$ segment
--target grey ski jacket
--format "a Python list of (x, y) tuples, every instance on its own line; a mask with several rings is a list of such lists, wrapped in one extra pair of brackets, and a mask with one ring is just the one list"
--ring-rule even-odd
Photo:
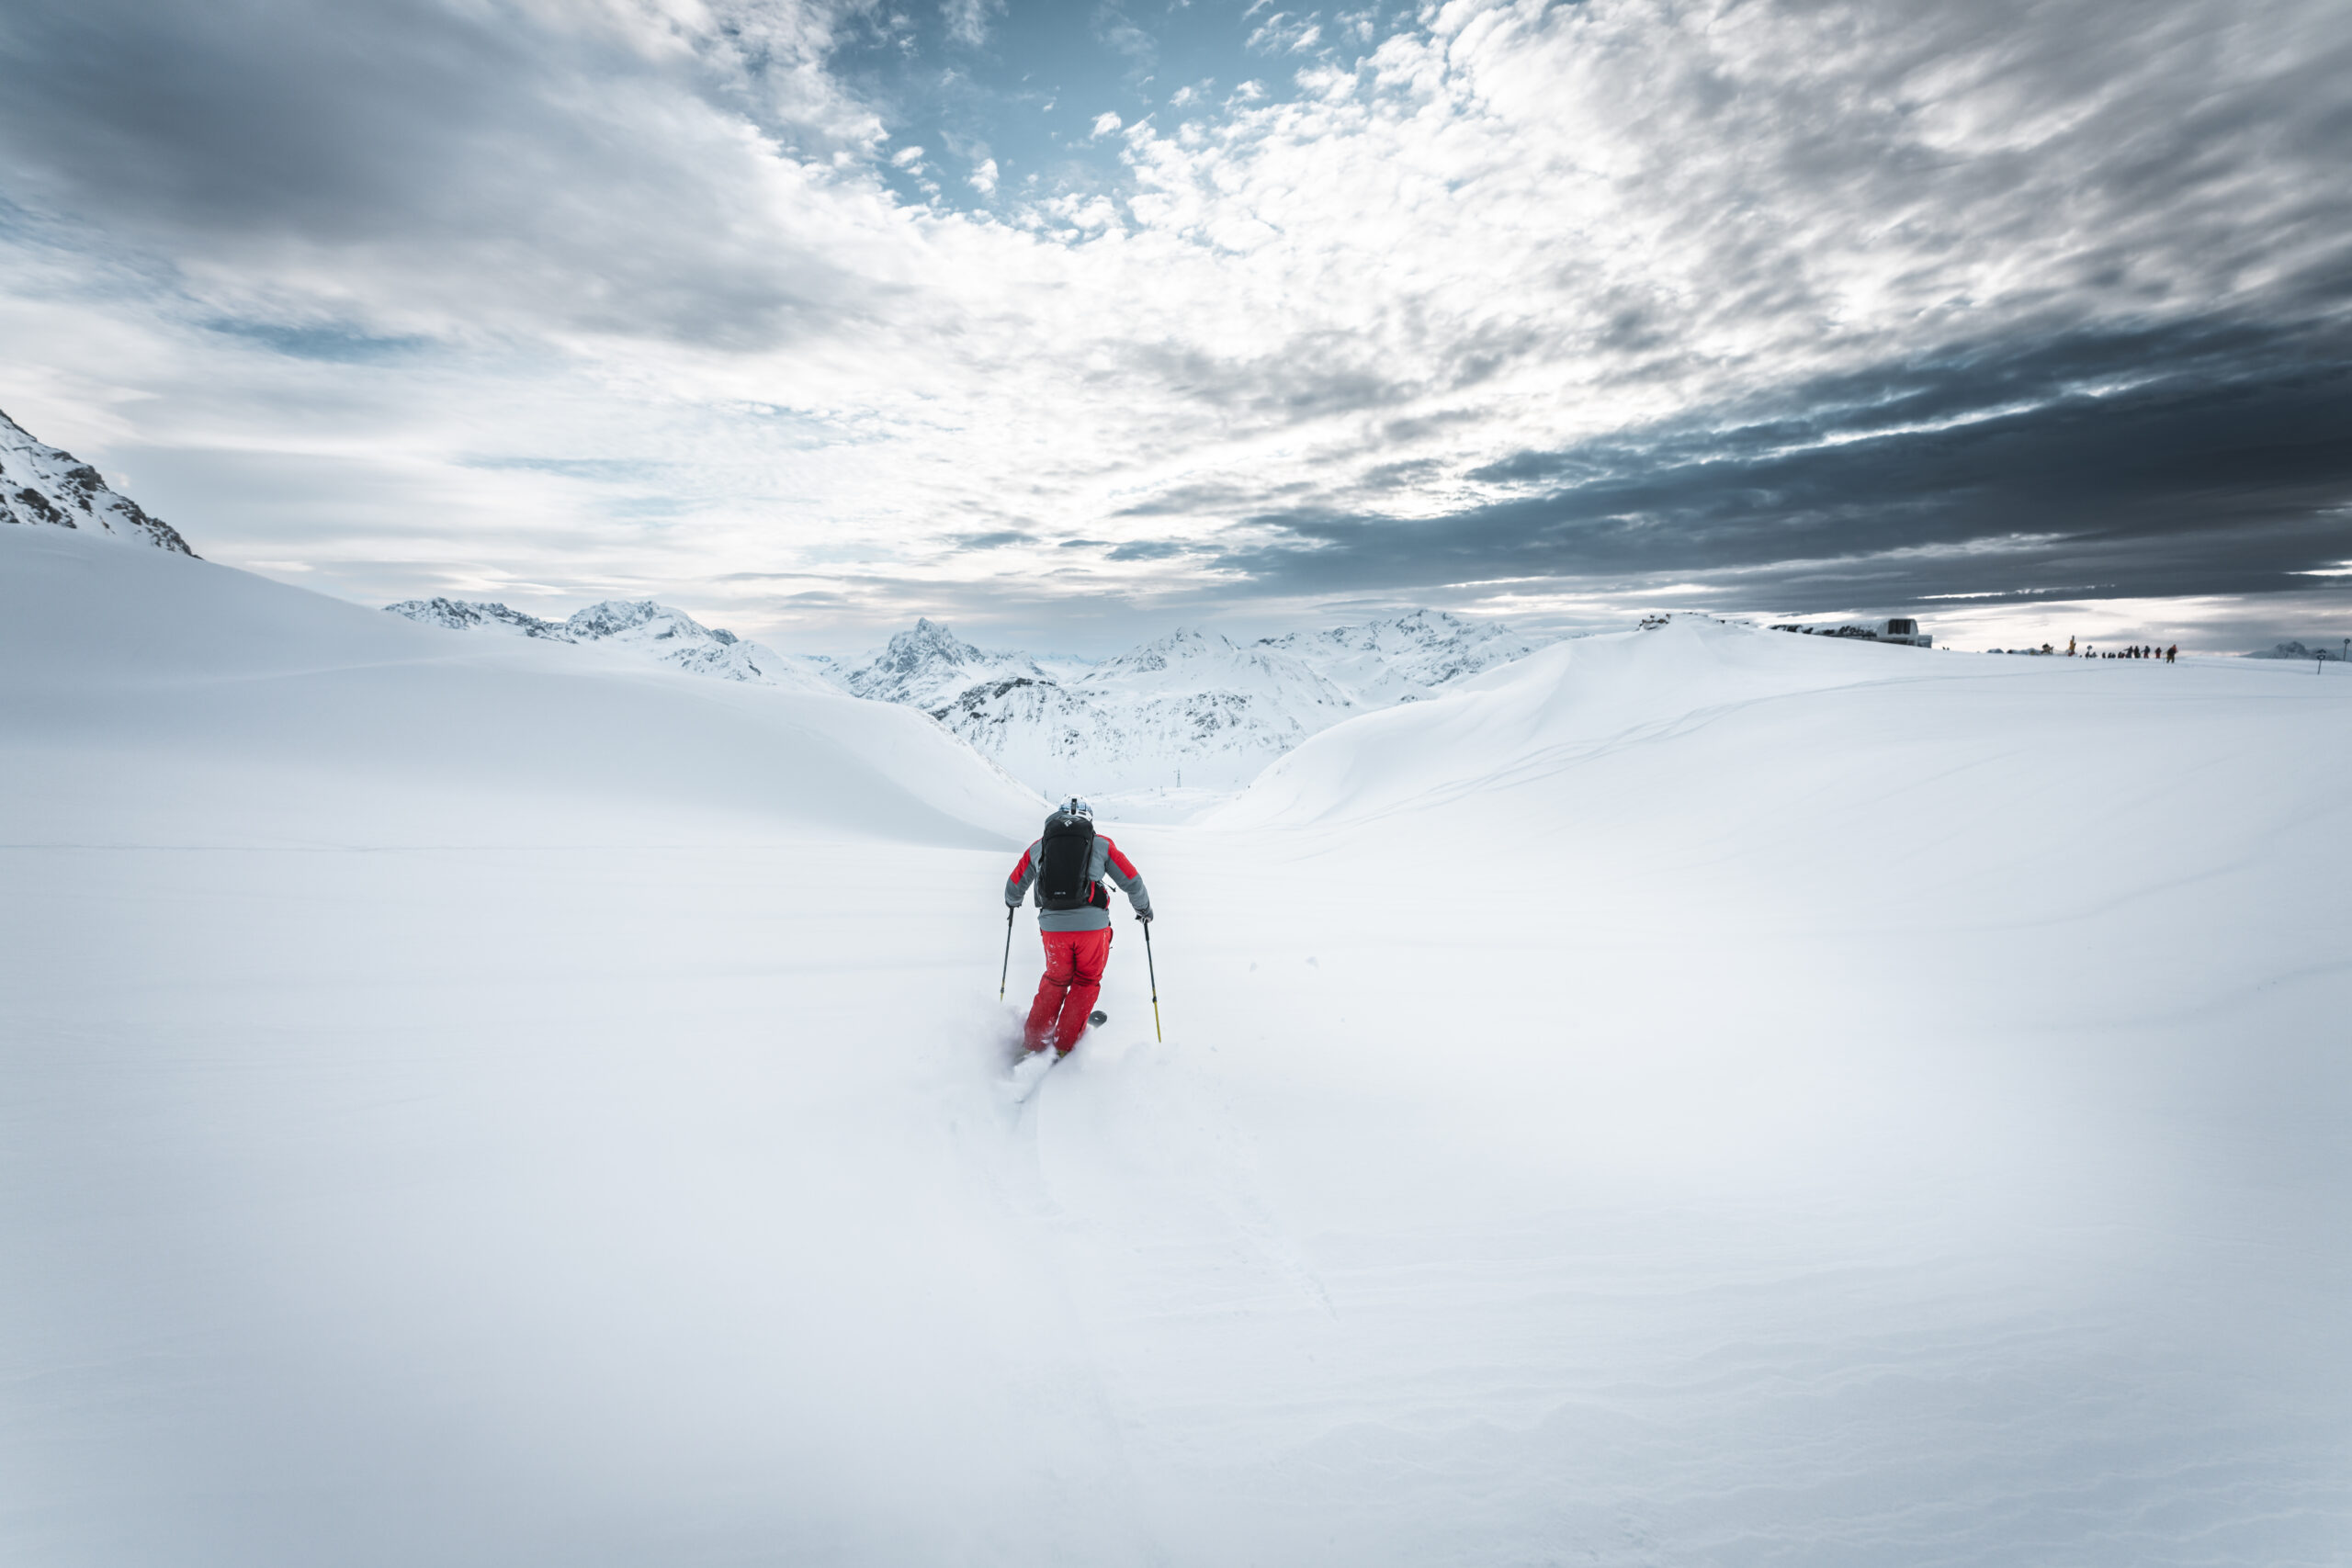
[[(1088, 875), (1089, 883), (1109, 882), (1125, 892), (1136, 914), (1149, 914), (1150, 898), (1138, 871), (1109, 838), (1098, 831), (1094, 837)], [(1071, 911), (1040, 909), (1038, 919), (1041, 931), (1075, 931), (1104, 929), (1110, 925), (1109, 909), (1090, 905)], [(1004, 897), (1008, 908), (1019, 906), (1026, 897), (1037, 874), (1042, 840), (1033, 841), (1007, 880)]]

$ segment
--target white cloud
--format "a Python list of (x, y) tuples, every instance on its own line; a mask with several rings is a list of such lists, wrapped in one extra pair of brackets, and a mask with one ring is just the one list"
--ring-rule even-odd
[(942, 10), (949, 36), (965, 46), (978, 48), (986, 41), (989, 19), (992, 14), (1002, 14), (1005, 0), (944, 0)]
[[(1431, 25), (1303, 75), (1295, 99), (1244, 83), (1227, 105), (1168, 131), (1101, 114), (1093, 136), (1122, 132), (1132, 192), (1009, 199), (1002, 218), (902, 206), (874, 172), (920, 164), (821, 63), (834, 22), (820, 7), (670, 5), (547, 10), (533, 73), (455, 98), (471, 128), (439, 180), (402, 175), (331, 218), (266, 206), (214, 226), (60, 165), (40, 188), (74, 193), (81, 221), (7, 243), (0, 403), (47, 439), (115, 454), (199, 453), (253, 507), (174, 522), (255, 559), (309, 558), (360, 597), (402, 597), (453, 563), (507, 584), (657, 588), (760, 631), (799, 615), (879, 615), (992, 589), (940, 536), (1015, 526), (1046, 538), (1204, 537), (1272, 510), (1326, 503), (1425, 518), (1519, 491), (1476, 470), (1960, 337), (2137, 322), (2252, 305), (2346, 259), (2324, 140), (2267, 130), (2292, 83), (2344, 53), (2326, 5), (2151, 3), (2132, 28), (2027, 6), (1758, 8), (1604, 0), (1572, 8), (1452, 0)], [(201, 325), (220, 320), (334, 322), (432, 349), (356, 367), (289, 358)], [(1026, 574), (1040, 593), (1193, 590), (1197, 573), (1070, 550)], [(981, 158), (969, 184), (993, 196), (998, 164)]]

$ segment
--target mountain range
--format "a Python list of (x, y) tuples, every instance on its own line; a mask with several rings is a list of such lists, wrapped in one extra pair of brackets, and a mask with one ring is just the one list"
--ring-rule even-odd
[(1424, 698), (1462, 677), (1523, 657), (1541, 643), (1498, 623), (1473, 623), (1442, 612), (1419, 610), (1396, 619), (1238, 643), (1218, 633), (1183, 628), (1099, 663), (1057, 675), (1032, 654), (981, 649), (926, 618), (865, 660), (830, 671), (853, 694), (922, 707), (1014, 776), (1046, 794), (1122, 794), (1170, 788), (1236, 789), (1308, 737), (1356, 714)]
[(481, 630), (569, 644), (598, 646), (643, 660), (708, 677), (812, 691), (831, 689), (793, 660), (721, 628), (707, 627), (683, 612), (650, 601), (605, 601), (587, 607), (560, 621), (547, 620), (496, 603), (477, 603), (439, 597), (401, 602), (384, 608), (421, 624), (464, 631)]
[[(1219, 633), (1185, 627), (1098, 663), (978, 649), (926, 618), (862, 660), (841, 662), (789, 657), (650, 600), (606, 600), (556, 621), (491, 603), (436, 597), (399, 602), (386, 610), (423, 625), (573, 645), (709, 678), (849, 695), (918, 708), (1023, 783), (1044, 794), (1128, 795), (1180, 789), (1225, 793), (1240, 787), (1306, 739), (1356, 714), (1422, 699), (1469, 675), (1525, 656), (1543, 643), (1504, 626), (1423, 609), (1392, 619), (1239, 642)], [(40, 442), (0, 413), (0, 522), (62, 527), (194, 556), (182, 535), (109, 486), (96, 468)]]
[(1125, 795), (1173, 788), (1223, 792), (1239, 788), (1304, 739), (1355, 714), (1420, 699), (1465, 676), (1524, 656), (1540, 644), (1498, 623), (1475, 623), (1427, 609), (1391, 620), (1239, 643), (1221, 634), (1184, 628), (1095, 664), (983, 649), (926, 617), (862, 660), (836, 662), (792, 659), (652, 601), (606, 601), (554, 621), (496, 604), (430, 597), (385, 607), (420, 624), (601, 648), (704, 676), (840, 694), (915, 708), (930, 716), (1022, 782), (1045, 794)]

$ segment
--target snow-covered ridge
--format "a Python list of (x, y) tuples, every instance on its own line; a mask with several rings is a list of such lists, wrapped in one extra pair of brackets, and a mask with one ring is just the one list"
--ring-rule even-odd
[[(117, 548), (85, 531), (0, 529), (0, 739), (13, 835), (75, 842), (107, 821), (116, 839), (151, 833), (172, 842), (271, 840), (316, 808), (340, 814), (382, 841), (452, 842), (451, 833), (492, 832), (541, 841), (593, 819), (628, 822), (651, 800), (686, 807), (674, 831), (725, 840), (892, 841), (997, 850), (1022, 842), (1040, 802), (923, 717), (894, 707), (850, 701), (828, 685), (746, 679), (689, 682), (653, 676), (626, 641), (633, 633), (657, 649), (673, 612), (600, 605), (543, 630), (607, 632), (623, 654), (573, 646), (487, 615), (469, 636), (166, 552)], [(102, 778), (43, 739), (59, 724), (74, 725), (128, 761)], [(704, 629), (678, 615), (687, 630), (667, 638), (690, 658)], [(112, 622), (138, 628), (135, 637), (89, 637), (86, 628)], [(279, 789), (252, 783), (287, 766), (299, 777)], [(157, 671), (172, 675), (167, 706), (152, 692)], [(468, 606), (447, 603), (450, 620), (465, 626)]]
[(846, 694), (922, 710), (1014, 777), (1043, 793), (1114, 794), (1176, 787), (1219, 792), (1238, 789), (1309, 737), (1356, 715), (1430, 697), (1473, 675), (1523, 657), (1540, 644), (1509, 627), (1423, 609), (1396, 619), (1239, 643), (1219, 633), (1184, 627), (1094, 665), (977, 647), (926, 617), (865, 659), (828, 665), (789, 658), (652, 601), (606, 601), (555, 621), (497, 604), (430, 597), (386, 606), (422, 625), (607, 648), (695, 674)]
[(1678, 723), (1691, 712), (1873, 680), (1890, 682), (1933, 674), (1938, 666), (1881, 643), (1783, 637), (1702, 615), (1651, 616), (1637, 629), (1559, 642), (1522, 660), (1459, 682), (1439, 700), (1374, 715), (1344, 730), (1314, 738), (1265, 770), (1241, 796), (1209, 818), (1218, 827), (1297, 826), (1306, 822), (1367, 818), (1488, 789), (1532, 766), (1553, 769), (1570, 758)]
[(707, 627), (683, 612), (650, 601), (605, 601), (587, 607), (560, 621), (548, 620), (494, 603), (476, 603), (438, 597), (394, 603), (385, 610), (420, 623), (457, 630), (486, 630), (563, 643), (604, 646), (688, 672), (715, 678), (812, 691), (831, 689), (786, 657), (722, 628)]
[(1358, 714), (1430, 696), (1455, 681), (1524, 656), (1540, 644), (1499, 623), (1476, 623), (1423, 609), (1396, 619), (1238, 643), (1218, 633), (1185, 627), (1075, 673), (1057, 676), (1029, 653), (982, 650), (926, 618), (864, 662), (844, 667), (832, 678), (855, 694), (921, 707), (1023, 782), (1046, 793), (1115, 793), (1182, 784), (1218, 790), (1238, 788), (1306, 739)]
[(1372, 708), (1418, 699), (1463, 678), (1525, 657), (1553, 639), (1529, 637), (1500, 622), (1471, 622), (1444, 612), (1421, 609), (1394, 619), (1263, 639), (1257, 645), (1293, 654), (1349, 691), (1357, 705)]
[(831, 672), (836, 682), (854, 695), (933, 710), (976, 687), (1010, 680), (1052, 682), (1046, 671), (1025, 654), (988, 652), (957, 638), (948, 627), (922, 617), (912, 629), (894, 635), (883, 649), (858, 664)]
[(82, 463), (69, 453), (39, 441), (0, 412), (0, 524), (47, 525), (80, 530), (192, 556), (194, 552), (177, 531), (108, 486), (95, 467)]

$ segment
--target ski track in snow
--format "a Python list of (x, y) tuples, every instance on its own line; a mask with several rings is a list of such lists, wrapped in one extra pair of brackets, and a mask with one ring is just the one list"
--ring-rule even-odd
[(1037, 804), (914, 714), (811, 694), (604, 666), (521, 639), (470, 639), (62, 528), (0, 540), (0, 1559), (49, 1564), (1250, 1563), (2321, 1564), (2352, 1556), (2352, 1166), (2347, 1164), (2352, 686), (2290, 669), (1984, 660), (1682, 626), (1566, 645), (1314, 737), (1204, 827), (1110, 823), (1149, 880), (1166, 1042), (1154, 1041), (1141, 935), (1120, 912), (1100, 1028), (1016, 1104), (1004, 1059), (1040, 962), (1033, 919), (1018, 920), (1004, 1003), (1000, 884)]

